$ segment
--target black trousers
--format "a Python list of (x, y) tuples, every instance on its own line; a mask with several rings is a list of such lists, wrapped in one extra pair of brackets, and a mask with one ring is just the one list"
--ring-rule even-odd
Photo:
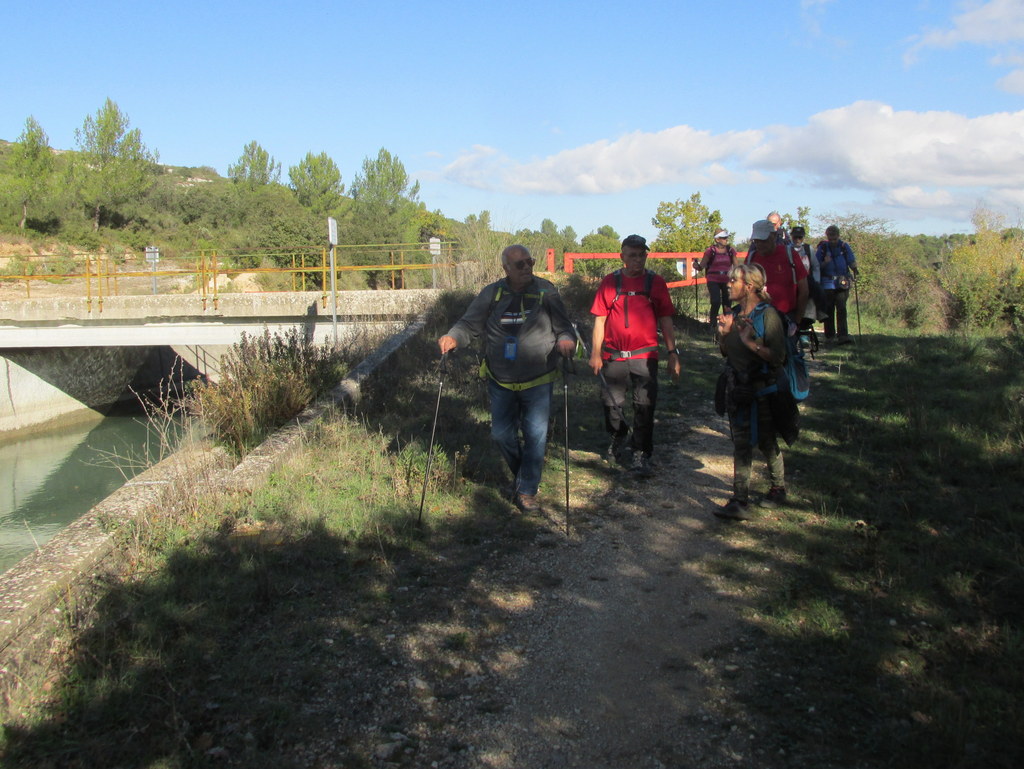
[(830, 339), (836, 336), (837, 330), (839, 336), (848, 336), (848, 325), (847, 302), (850, 290), (825, 289), (825, 293), (827, 305), (825, 309), (827, 316), (824, 322), (826, 339)]
[(632, 385), (633, 419), (631, 445), (634, 452), (638, 451), (649, 457), (653, 451), (653, 437), (654, 415), (658, 391), (657, 369), (658, 361), (652, 357), (605, 362), (603, 373), (608, 386), (607, 390), (602, 389), (606, 430), (613, 436), (624, 436), (631, 427), (623, 421), (627, 391)]

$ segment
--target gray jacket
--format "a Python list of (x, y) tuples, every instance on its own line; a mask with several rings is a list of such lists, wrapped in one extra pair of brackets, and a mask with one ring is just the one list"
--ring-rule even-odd
[[(514, 383), (529, 382), (555, 369), (559, 357), (555, 342), (563, 340), (575, 341), (576, 336), (568, 318), (568, 314), (555, 286), (549, 281), (535, 277), (522, 293), (513, 292), (504, 278), (485, 287), (473, 300), (462, 317), (447, 333), (457, 341), (459, 347), (468, 347), (474, 338), (484, 336), (484, 357), (492, 376), (497, 382)], [(514, 360), (506, 359), (506, 345), (514, 347)]]

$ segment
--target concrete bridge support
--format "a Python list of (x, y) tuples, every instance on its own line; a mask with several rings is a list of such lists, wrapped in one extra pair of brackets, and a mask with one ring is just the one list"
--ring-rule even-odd
[(111, 406), (155, 387), (167, 376), (194, 378), (199, 374), (193, 366), (177, 362), (177, 357), (170, 347), (77, 347), (3, 350), (0, 354), (0, 437), (43, 427), (57, 420), (68, 421), (101, 417)]
[(275, 294), (224, 294), (213, 300), (193, 295), (117, 296), (91, 301), (84, 299), (43, 299), (0, 302), (0, 438), (75, 416), (98, 416), (118, 401), (135, 397), (132, 393), (152, 389), (169, 375), (187, 380), (201, 375), (215, 381), (219, 378), (221, 357), (243, 331), (251, 334), (301, 326), (317, 344), (331, 338), (333, 330), (343, 336), (356, 328), (400, 328), (436, 300), (439, 291), (426, 289), (403, 291), (355, 291), (338, 294), (337, 326), (333, 326), (334, 308), (317, 292), (286, 292)]

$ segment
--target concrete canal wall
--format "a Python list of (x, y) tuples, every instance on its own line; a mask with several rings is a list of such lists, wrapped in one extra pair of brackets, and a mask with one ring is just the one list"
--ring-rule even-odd
[(59, 644), (61, 633), (76, 618), (87, 617), (91, 605), (103, 597), (104, 574), (116, 575), (122, 563), (110, 531), (151, 510), (169, 510), (198, 495), (251, 491), (304, 442), (304, 434), (317, 422), (333, 413), (337, 407), (358, 401), (363, 382), (386, 363), (393, 353), (423, 328), (421, 318), (382, 344), (331, 391), (235, 465), (222, 449), (194, 448), (183, 450), (143, 472), (0, 577), (0, 704), (5, 714), (17, 710), (28, 694), (53, 674), (61, 658)]

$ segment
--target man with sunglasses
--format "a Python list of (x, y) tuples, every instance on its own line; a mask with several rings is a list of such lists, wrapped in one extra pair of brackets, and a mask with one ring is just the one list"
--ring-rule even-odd
[[(654, 415), (658, 391), (657, 371), (658, 367), (659, 329), (668, 351), (668, 371), (673, 381), (678, 381), (681, 371), (679, 352), (675, 343), (673, 318), (675, 311), (664, 278), (645, 268), (649, 248), (644, 237), (632, 234), (622, 241), (620, 256), (624, 266), (603, 278), (590, 310), (595, 317), (590, 364), (592, 371), (606, 380), (607, 386), (602, 388), (606, 430), (611, 437), (608, 459), (625, 465), (628, 452), (632, 452), (630, 471), (639, 478), (653, 476), (652, 466)], [(625, 394), (632, 385), (633, 414), (632, 437), (629, 441), (630, 426), (624, 419)]]
[(491, 411), (491, 433), (514, 478), (509, 493), (516, 506), (524, 512), (538, 512), (541, 508), (537, 497), (544, 459), (554, 380), (558, 377), (558, 356), (571, 357), (576, 347), (576, 336), (557, 290), (552, 283), (533, 274), (534, 261), (525, 245), (512, 245), (503, 250), (500, 260), (506, 277), (485, 287), (471, 303), (464, 314), (438, 342), (442, 355), (470, 344), (474, 338), (483, 337), (485, 350), (481, 373), (487, 377)]

